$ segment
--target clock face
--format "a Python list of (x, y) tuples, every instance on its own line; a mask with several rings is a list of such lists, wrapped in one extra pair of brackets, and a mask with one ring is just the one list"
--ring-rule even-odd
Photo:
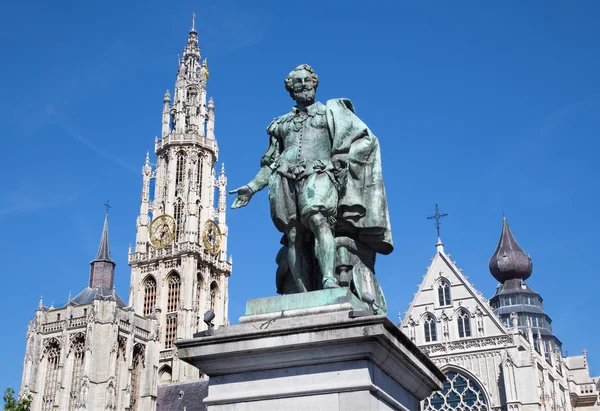
[(205, 224), (203, 235), (203, 240), (205, 248), (213, 255), (217, 255), (220, 251), (222, 238), (221, 232), (216, 222), (212, 220), (208, 220)]
[(174, 218), (166, 214), (164, 214), (155, 218), (150, 225), (148, 236), (150, 245), (155, 248), (163, 248), (169, 244), (175, 239), (176, 231), (176, 222)]

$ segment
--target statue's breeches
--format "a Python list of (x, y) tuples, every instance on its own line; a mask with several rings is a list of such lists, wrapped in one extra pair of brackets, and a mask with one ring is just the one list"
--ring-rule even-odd
[(315, 172), (301, 179), (287, 177), (277, 171), (272, 174), (269, 183), (269, 199), (272, 219), (278, 230), (285, 233), (290, 225), (299, 222), (308, 227), (308, 219), (313, 215), (318, 213), (328, 218), (337, 215), (338, 193), (330, 170), (321, 172)]

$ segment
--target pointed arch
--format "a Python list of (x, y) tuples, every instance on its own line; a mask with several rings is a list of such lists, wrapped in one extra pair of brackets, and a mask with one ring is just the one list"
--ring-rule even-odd
[(436, 411), (442, 409), (460, 409), (466, 411), (482, 411), (490, 409), (490, 400), (489, 395), (481, 381), (475, 375), (464, 368), (453, 365), (447, 365), (441, 368), (446, 377), (442, 391), (436, 392), (423, 401), (421, 409), (424, 411)]
[(186, 158), (186, 153), (183, 151), (179, 151), (176, 155), (176, 172), (175, 181), (176, 193), (182, 188), (185, 170)]
[(426, 312), (422, 317), (421, 321), (423, 325), (424, 338), (425, 342), (433, 342), (437, 341), (437, 321), (435, 317), (432, 313)]
[(174, 209), (174, 218), (176, 222), (176, 229), (175, 241), (179, 241), (183, 232), (183, 212), (184, 206), (183, 202), (181, 198), (177, 198), (175, 202)]
[(462, 307), (455, 312), (454, 316), (457, 322), (458, 335), (460, 339), (461, 338), (472, 337), (471, 326), (471, 316), (469, 312), (466, 308)]
[(216, 303), (219, 293), (219, 287), (216, 281), (213, 281), (210, 286), (210, 309), (214, 314), (216, 307)]
[(85, 352), (85, 334), (80, 332), (75, 334), (71, 338), (71, 343), (69, 351), (69, 356), (72, 356), (71, 388), (69, 397), (70, 409), (73, 409), (78, 403), (78, 397), (80, 393)]
[(448, 279), (444, 277), (440, 277), (436, 284), (437, 286), (438, 304), (441, 307), (449, 306), (452, 304), (451, 293), (451, 285)]
[(147, 316), (151, 314), (156, 305), (157, 293), (157, 284), (156, 279), (151, 275), (147, 275), (143, 281), (144, 292), (143, 309), (143, 315)]
[(136, 410), (137, 408), (139, 392), (141, 376), (141, 372), (144, 367), (145, 355), (145, 346), (140, 343), (136, 343), (133, 349), (132, 365), (131, 378), (131, 383), (130, 410)]
[(167, 277), (168, 288), (167, 305), (167, 313), (174, 312), (179, 309), (179, 303), (181, 291), (181, 280), (180, 276), (176, 271), (172, 271)]
[(159, 376), (159, 385), (166, 385), (171, 383), (172, 381), (172, 370), (170, 366), (168, 365), (164, 365), (166, 366), (161, 367), (158, 374)]
[(61, 348), (59, 341), (55, 338), (51, 338), (44, 343), (44, 353), (42, 358), (46, 357), (46, 363), (42, 403), (42, 411), (50, 411), (54, 409), (54, 404), (59, 382), (59, 364)]

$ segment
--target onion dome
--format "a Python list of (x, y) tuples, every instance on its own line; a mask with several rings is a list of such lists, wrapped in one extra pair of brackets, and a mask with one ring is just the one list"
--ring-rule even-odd
[(530, 277), (532, 270), (532, 262), (529, 256), (519, 245), (511, 231), (506, 219), (504, 217), (501, 236), (497, 247), (489, 262), (489, 268), (492, 275), (500, 282), (504, 282), (511, 279), (520, 279), (524, 280)]

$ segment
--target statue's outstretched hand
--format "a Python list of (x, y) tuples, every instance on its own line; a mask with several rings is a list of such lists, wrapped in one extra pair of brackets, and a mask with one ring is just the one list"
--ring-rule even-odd
[(229, 194), (233, 194), (237, 193), (237, 197), (233, 204), (231, 208), (233, 209), (240, 208), (246, 206), (249, 202), (254, 193), (252, 189), (246, 185), (241, 187), (240, 187), (230, 191)]

